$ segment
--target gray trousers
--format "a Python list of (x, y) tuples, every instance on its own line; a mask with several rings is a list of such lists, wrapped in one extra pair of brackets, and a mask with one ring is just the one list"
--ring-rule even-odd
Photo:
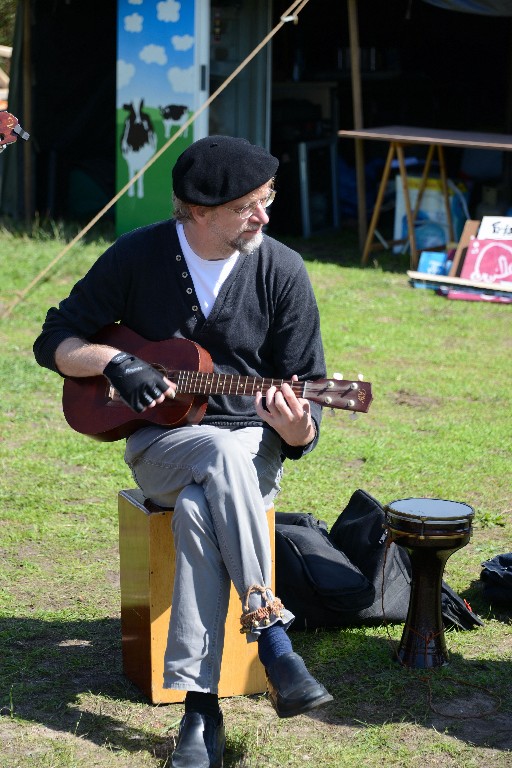
[[(125, 459), (145, 496), (161, 506), (174, 507), (172, 524), (176, 554), (176, 567), (169, 634), (164, 667), (164, 687), (217, 693), (224, 638), (224, 630), (231, 580), (242, 600), (251, 585), (269, 586), (271, 582), (270, 540), (266, 512), (278, 492), (282, 471), (280, 440), (271, 430), (254, 427), (238, 429), (193, 425), (167, 431), (152, 426), (137, 431), (127, 442)], [(264, 605), (262, 595), (252, 594), (249, 600), (249, 612)], [(286, 627), (292, 622), (293, 615), (285, 609), (282, 621)], [(261, 628), (247, 635), (249, 641), (256, 640)], [(267, 590), (267, 598), (273, 599), (272, 591)], [(271, 624), (280, 619), (272, 616)]]

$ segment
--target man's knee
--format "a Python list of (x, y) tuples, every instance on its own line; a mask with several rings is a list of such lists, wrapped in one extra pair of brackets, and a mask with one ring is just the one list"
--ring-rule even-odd
[(173, 530), (176, 535), (177, 530), (183, 526), (189, 530), (196, 528), (204, 529), (205, 525), (205, 521), (211, 518), (208, 504), (202, 486), (195, 484), (191, 484), (184, 487), (178, 495), (174, 508), (174, 513), (172, 517), (172, 524)]

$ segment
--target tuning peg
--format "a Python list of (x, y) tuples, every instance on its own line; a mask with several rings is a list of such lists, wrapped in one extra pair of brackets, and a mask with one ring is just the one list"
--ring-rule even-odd
[(334, 374), (333, 372), (332, 378), (338, 380), (343, 380), (343, 375), (344, 374), (335, 372)]
[(359, 414), (357, 412), (353, 412), (350, 414), (350, 418), (351, 420), (355, 420), (359, 418)]
[(357, 377), (359, 381), (363, 381), (364, 379), (363, 374), (361, 373), (359, 373)]
[(23, 129), (19, 123), (13, 128), (13, 132), (18, 135), (24, 140), (26, 141), (30, 138), (30, 134)]

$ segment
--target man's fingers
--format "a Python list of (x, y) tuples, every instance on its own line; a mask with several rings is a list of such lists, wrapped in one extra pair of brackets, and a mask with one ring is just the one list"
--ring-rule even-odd
[(298, 398), (293, 390), (288, 384), (284, 383), (282, 388), (283, 392), (282, 394), (289, 412), (296, 418), (302, 419), (305, 409), (309, 416), (310, 410), (310, 406), (309, 402)]
[(275, 415), (284, 415), (288, 416), (293, 412), (289, 406), (286, 395), (286, 393), (274, 387), (271, 387), (266, 394), (266, 405), (269, 412)]
[(171, 382), (167, 377), (164, 377), (164, 383), (168, 385), (168, 389), (163, 392), (163, 395), (162, 402), (164, 398), (173, 399), (175, 398), (176, 392), (176, 385)]
[(174, 389), (173, 388), (169, 388), (164, 394), (164, 397), (170, 399), (174, 399), (176, 394)]

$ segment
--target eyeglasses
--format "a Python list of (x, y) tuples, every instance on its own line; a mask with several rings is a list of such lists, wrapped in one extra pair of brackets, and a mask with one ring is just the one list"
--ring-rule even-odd
[(227, 206), (221, 206), (238, 214), (239, 217), (244, 220), (250, 218), (256, 211), (259, 205), (265, 209), (266, 209), (271, 205), (275, 198), (276, 192), (275, 190), (271, 190), (266, 198), (263, 198), (253, 203), (250, 203), (238, 209), (231, 208)]

